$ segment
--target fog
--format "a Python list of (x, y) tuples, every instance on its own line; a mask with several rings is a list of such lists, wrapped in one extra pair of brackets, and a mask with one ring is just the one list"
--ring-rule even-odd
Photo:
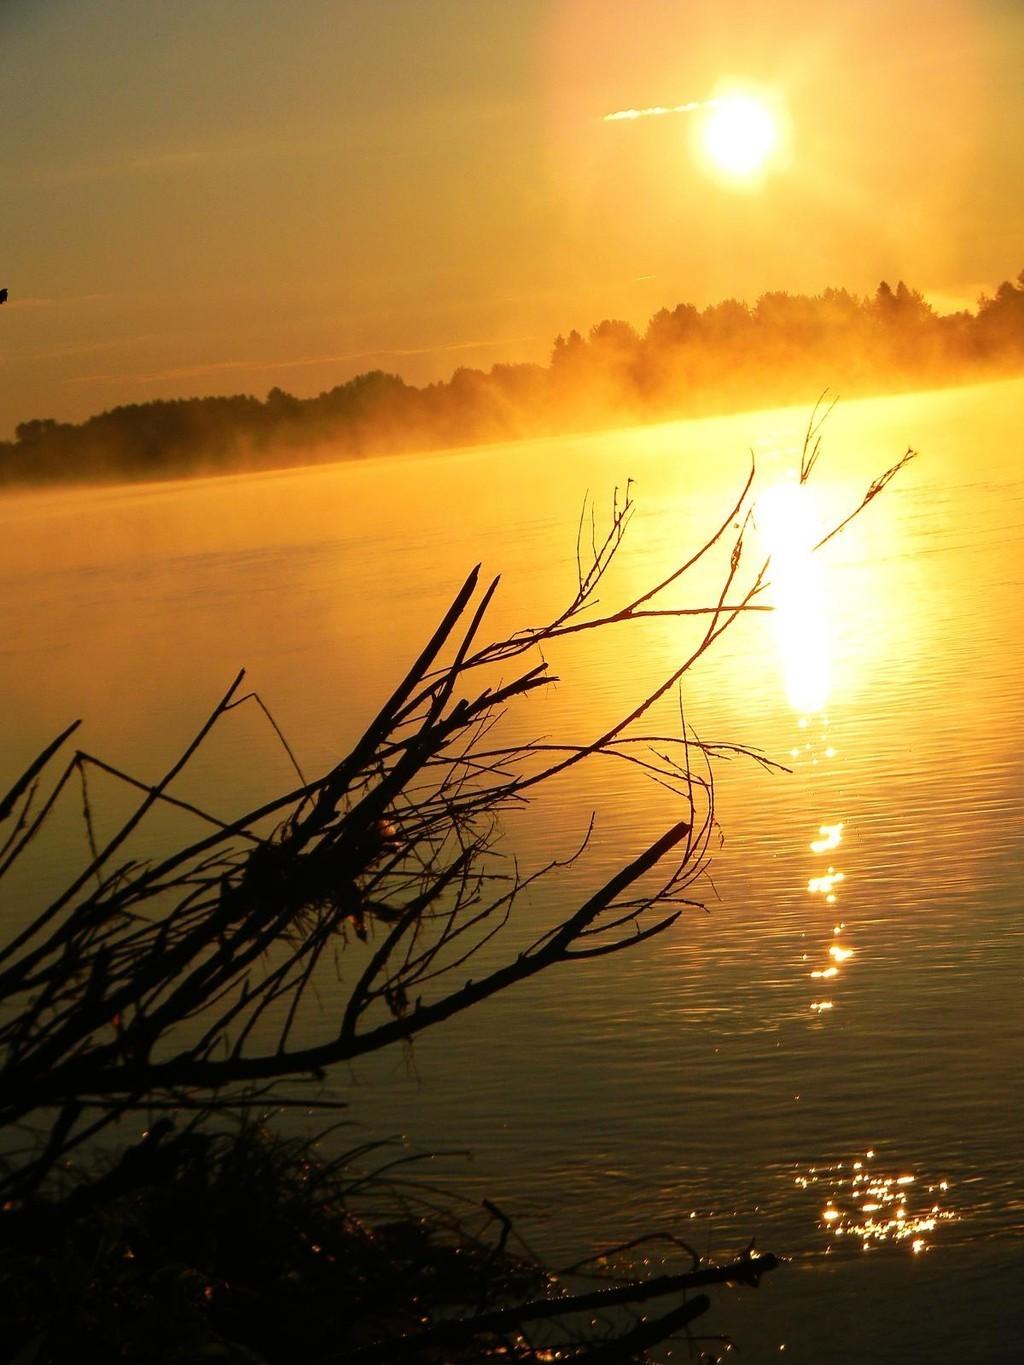
[(818, 295), (766, 292), (753, 305), (731, 298), (701, 310), (686, 302), (656, 312), (642, 333), (625, 321), (609, 319), (555, 338), (548, 364), (496, 364), (487, 371), (459, 367), (448, 381), (417, 387), (377, 369), (304, 400), (275, 387), (262, 400), (250, 395), (162, 400), (116, 407), (76, 425), (43, 418), (20, 423), (13, 441), (0, 443), (0, 483), (120, 481), (166, 478), (455, 447), (794, 403), (810, 405), (825, 391), (847, 397), (932, 387), (1018, 372), (1024, 359), (1024, 272), (979, 300), (976, 310), (942, 314), (906, 283), (882, 283), (870, 298), (831, 288)]

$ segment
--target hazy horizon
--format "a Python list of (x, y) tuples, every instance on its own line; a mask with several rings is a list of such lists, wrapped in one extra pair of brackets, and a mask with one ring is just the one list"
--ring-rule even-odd
[[(86, 0), (78, 5), (10, 3), (0, 12), (11, 135), (0, 153), (8, 195), (0, 284), (11, 288), (0, 331), (0, 431), (38, 415), (73, 421), (125, 402), (283, 387), (305, 398), (367, 369), (386, 368), (416, 385), (447, 377), (456, 366), (545, 360), (554, 335), (608, 316), (639, 325), (661, 304), (755, 297), (768, 290), (814, 293), (837, 282), (866, 295), (883, 279), (908, 279), (942, 311), (969, 304), (1016, 268), (1024, 216), (1024, 149), (1011, 136), (1024, 107), (1016, 66), (1024, 13), (998, 0), (913, 1), (894, 12), (878, 0), (819, 7), (806, 0), (711, 7), (581, 0), (369, 5), (350, 0), (296, 8), (271, 0), (243, 7), (224, 0), (153, 13), (122, 0)], [(708, 174), (693, 146), (700, 113), (607, 122), (615, 110), (706, 107), (724, 87), (760, 90), (775, 108), (783, 138), (756, 190)]]
[(690, 303), (658, 310), (642, 332), (620, 319), (605, 319), (581, 333), (574, 329), (555, 338), (547, 364), (501, 364), (486, 370), (460, 367), (448, 379), (418, 388), (383, 370), (371, 371), (305, 399), (276, 386), (262, 400), (250, 394), (160, 399), (108, 409), (77, 425), (45, 417), (18, 423), (13, 441), (0, 441), (0, 485), (146, 480), (469, 446), (802, 403), (808, 411), (822, 399), (911, 391), (1019, 374), (1024, 366), (1024, 271), (981, 298), (976, 312), (938, 313), (902, 279), (894, 289), (884, 280), (870, 298), (833, 288), (813, 297), (777, 291), (761, 296), (753, 307), (729, 298), (700, 311)]
[[(490, 369), (495, 365), (547, 365), (557, 341), (575, 331), (585, 335), (600, 324), (598, 318), (575, 318), (561, 326), (545, 340), (538, 336), (519, 339), (519, 352), (514, 338), (501, 346), (507, 353), (499, 358), (488, 354), (491, 346), (470, 341), (439, 347), (410, 347), (317, 358), (316, 364), (327, 375), (323, 386), (309, 388), (304, 377), (311, 363), (301, 358), (275, 365), (264, 380), (248, 388), (232, 387), (231, 374), (244, 368), (229, 362), (209, 373), (205, 367), (187, 365), (163, 375), (146, 377), (179, 384), (178, 389), (143, 398), (131, 392), (103, 406), (71, 414), (55, 411), (13, 414), (5, 430), (0, 428), (0, 441), (8, 439), (21, 421), (50, 417), (77, 423), (115, 407), (150, 401), (232, 396), (245, 392), (261, 398), (276, 387), (304, 399), (368, 373), (381, 371), (399, 376), (411, 386), (448, 382), (459, 368)], [(705, 310), (733, 300), (752, 310), (765, 294), (780, 293), (800, 297), (802, 292), (781, 287), (746, 297), (733, 292), (718, 298), (652, 299), (648, 313), (617, 317), (642, 335), (658, 313), (681, 306)], [(973, 297), (920, 288), (911, 280), (915, 290), (939, 317), (964, 312), (974, 314), (983, 298), (990, 298), (1001, 281), (1018, 277), (1018, 267), (1010, 261), (1000, 278), (978, 283)], [(890, 281), (876, 281), (864, 289), (836, 280), (825, 283), (818, 294), (838, 289), (866, 302), (876, 293), (877, 287)], [(14, 299), (6, 305), (11, 312), (42, 306), (42, 300)], [(189, 384), (205, 378), (211, 381), (191, 390)]]

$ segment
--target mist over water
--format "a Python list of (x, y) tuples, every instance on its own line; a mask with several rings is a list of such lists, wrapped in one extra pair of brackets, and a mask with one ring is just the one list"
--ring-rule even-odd
[(377, 455), (419, 453), (463, 445), (516, 441), (806, 401), (830, 389), (856, 395), (920, 390), (945, 384), (979, 383), (1021, 372), (1024, 353), (1024, 274), (979, 297), (976, 310), (943, 314), (901, 279), (894, 289), (884, 280), (869, 298), (833, 286), (814, 296), (769, 290), (752, 305), (730, 297), (700, 310), (690, 302), (659, 308), (642, 330), (613, 317), (554, 338), (547, 363), (496, 363), (486, 370), (458, 366), (447, 380), (416, 388), (396, 374), (375, 368), (304, 399), (275, 385), (262, 402), (250, 393), (120, 403), (77, 424), (40, 416), (16, 423), (13, 440), (0, 439), (0, 486), (136, 481), (254, 471)]
[[(794, 1259), (755, 1295), (728, 1293), (714, 1319), (740, 1339), (746, 1360), (826, 1361), (904, 1360), (910, 1332), (919, 1358), (992, 1361), (1024, 1328), (1012, 1295), (1024, 1227), (1018, 1136), (1024, 1053), (1020, 1008), (1022, 642), (1019, 624), (1024, 493), (1018, 453), (1022, 381), (840, 405), (828, 421), (811, 507), (781, 512), (784, 544), (802, 521), (829, 526), (909, 444), (921, 453), (861, 518), (822, 552), (813, 586), (799, 558), (776, 576), (777, 615), (743, 619), (686, 682), (685, 713), (703, 739), (753, 744), (793, 770), (784, 777), (735, 759), (717, 771), (722, 837), (702, 911), (634, 952), (544, 977), (423, 1038), (408, 1058), (384, 1055), (331, 1080), (351, 1101), (359, 1136), (403, 1134), (416, 1148), (473, 1152), (432, 1162), (429, 1175), (505, 1208), (539, 1250), (567, 1260), (658, 1226), (724, 1255), (751, 1240)], [(242, 663), (309, 771), (324, 769), (356, 734), (414, 654), (472, 563), (503, 573), (492, 633), (539, 621), (563, 605), (575, 589), (575, 522), (587, 490), (601, 503), (632, 476), (639, 508), (606, 596), (647, 583), (700, 541), (730, 506), (755, 451), (762, 487), (788, 489), (809, 413), (788, 409), (468, 451), (170, 485), (6, 496), (0, 503), (0, 574), (7, 588), (0, 682), (6, 713), (1, 768), (10, 773), (74, 716), (86, 716), (85, 747), (147, 779), (165, 768)], [(590, 855), (524, 906), (508, 933), (513, 943), (679, 818), (665, 791), (606, 770), (566, 784), (506, 828), (525, 868), (576, 845), (594, 808), (600, 815)], [(674, 621), (582, 638), (551, 659), (563, 683), (521, 722), (530, 733), (596, 734), (681, 658), (699, 628)], [(288, 783), (288, 763), (259, 715), (239, 713), (181, 783), (180, 794), (225, 814)], [(73, 810), (35, 879), (49, 890), (84, 847)], [(686, 600), (712, 599), (719, 580), (710, 568)], [(678, 730), (677, 700), (658, 719)], [(758, 531), (772, 535), (766, 503)]]

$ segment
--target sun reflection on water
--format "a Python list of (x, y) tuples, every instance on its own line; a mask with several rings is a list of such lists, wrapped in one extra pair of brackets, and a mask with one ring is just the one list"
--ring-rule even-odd
[(826, 874), (808, 879), (807, 889), (810, 894), (823, 894), (828, 904), (834, 904), (837, 898), (834, 892), (834, 887), (845, 879), (845, 874), (830, 865)]
[[(835, 824), (819, 826), (819, 838), (810, 843), (810, 850), (817, 854), (831, 851), (839, 845), (844, 827), (843, 821)], [(830, 756), (827, 751), (825, 756)]]
[[(833, 982), (840, 978), (842, 968), (854, 955), (854, 949), (837, 940), (845, 933), (845, 921), (832, 925), (832, 940), (824, 950), (824, 962), (810, 969), (809, 975), (814, 981)], [(821, 896), (826, 906), (833, 907), (838, 902), (838, 889), (846, 879), (846, 874), (829, 863), (825, 872), (812, 875), (807, 882), (807, 892), (813, 896)], [(817, 838), (810, 841), (809, 850), (818, 857), (828, 853), (833, 853), (841, 846), (845, 822), (837, 822), (819, 825)], [(818, 1015), (833, 1008), (833, 1000), (813, 1000), (810, 1004), (811, 1011)]]
[[(769, 487), (757, 502), (757, 528), (770, 560), (769, 574), (777, 648), (786, 695), (796, 714), (800, 740), (789, 752), (796, 764), (819, 769), (838, 758), (825, 707), (830, 691), (830, 658), (828, 620), (828, 598), (820, 558), (814, 548), (822, 536), (812, 491), (795, 477)], [(834, 860), (811, 868), (805, 889), (830, 909), (837, 906), (846, 873)], [(809, 976), (816, 982), (836, 983), (854, 950), (835, 942), (823, 947), (823, 959), (809, 967)], [(841, 819), (821, 823), (808, 848), (816, 859), (835, 854), (842, 844), (845, 825)], [(832, 1011), (835, 1003), (830, 997), (810, 1000), (809, 1010), (818, 1017)]]
[[(776, 641), (786, 695), (796, 715), (802, 740), (790, 750), (791, 759), (814, 768), (836, 760), (837, 750), (831, 739), (828, 715), (824, 710), (830, 691), (830, 657), (828, 623), (828, 599), (821, 562), (814, 548), (822, 535), (812, 491), (795, 477), (770, 486), (757, 502), (757, 523), (759, 534), (770, 559), (769, 573)], [(815, 868), (806, 883), (807, 892), (835, 908), (846, 873), (832, 862)], [(809, 969), (812, 980), (833, 983), (854, 950), (834, 943), (825, 949), (825, 960)], [(844, 821), (821, 823), (808, 848), (815, 857), (836, 853), (843, 841)], [(833, 999), (815, 999), (809, 1002), (810, 1011), (819, 1016), (833, 1010)]]
[(846, 1238), (859, 1239), (864, 1251), (889, 1243), (906, 1244), (914, 1255), (927, 1251), (940, 1224), (959, 1220), (959, 1215), (947, 1206), (946, 1194), (950, 1187), (948, 1180), (926, 1182), (909, 1173), (895, 1174), (879, 1171), (870, 1164), (876, 1153), (871, 1149), (860, 1159), (822, 1167), (811, 1167), (795, 1176), (795, 1184), (802, 1189), (810, 1191), (819, 1202), (818, 1225), (830, 1239)]
[[(795, 479), (774, 485), (758, 500), (757, 526), (768, 555), (775, 636), (785, 694), (796, 716), (797, 738), (789, 753), (795, 768), (802, 768), (816, 798), (830, 787), (821, 781), (839, 758), (826, 705), (830, 695), (829, 599), (819, 555), (813, 551), (822, 534), (810, 490)], [(794, 1180), (814, 1198), (817, 1225), (826, 1239), (826, 1255), (841, 1245), (859, 1246), (866, 1252), (886, 1245), (904, 1247), (916, 1256), (928, 1251), (941, 1224), (958, 1220), (960, 1215), (947, 1206), (947, 1180), (928, 1182), (908, 1171), (881, 1171), (870, 1148), (858, 1160), (799, 1171)], [(847, 873), (842, 866), (846, 823), (828, 812), (807, 845), (810, 856), (805, 885), (816, 912), (809, 922), (820, 936), (820, 951), (803, 954), (804, 969), (813, 983), (810, 992), (835, 991), (836, 995), (815, 993), (806, 1001), (816, 1029), (836, 1009), (845, 973), (855, 968), (861, 949), (851, 946), (846, 920), (837, 917), (840, 897), (846, 891)], [(823, 923), (817, 918), (823, 911), (830, 918)]]
[(813, 549), (820, 537), (813, 496), (809, 487), (794, 480), (770, 486), (757, 501), (757, 531), (771, 560), (769, 574), (774, 627), (786, 694), (793, 709), (806, 716), (820, 712), (828, 699), (830, 679), (826, 592), (821, 561)]

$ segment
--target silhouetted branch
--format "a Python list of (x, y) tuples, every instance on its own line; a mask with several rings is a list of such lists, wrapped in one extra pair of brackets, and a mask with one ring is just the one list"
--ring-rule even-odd
[[(674, 1275), (666, 1275), (578, 1294), (545, 1298), (438, 1325), (421, 1332), (356, 1349), (334, 1357), (324, 1357), (323, 1365), (335, 1360), (360, 1365), (372, 1365), (384, 1361), (399, 1360), (428, 1348), (459, 1347), (479, 1337), (510, 1331), (526, 1323), (554, 1319), (580, 1313), (595, 1313), (627, 1304), (632, 1305), (717, 1284), (740, 1283), (756, 1288), (761, 1276), (776, 1268), (779, 1262), (773, 1254), (757, 1256), (747, 1255), (726, 1265), (709, 1266)], [(701, 1294), (651, 1324), (653, 1335), (637, 1328), (569, 1359), (620, 1361), (660, 1340), (703, 1314), (710, 1306), (710, 1299)]]
[[(754, 482), (754, 468), (707, 539), (654, 585), (598, 616), (587, 616), (618, 552), (634, 506), (630, 484), (614, 496), (606, 529), (591, 518), (590, 559), (578, 544), (576, 593), (548, 623), (480, 645), (478, 641), (500, 580), (479, 591), (479, 566), (470, 573), (419, 656), (348, 754), (323, 774), (235, 819), (224, 819), (174, 795), (169, 788), (226, 712), (255, 698), (302, 773), (275, 720), (255, 693), (240, 695), (241, 671), (181, 754), (156, 783), (147, 783), (83, 751), (77, 752), (29, 823), (31, 799), (71, 726), (25, 769), (0, 808), (8, 816), (21, 806), (0, 878), (41, 831), (73, 770), (81, 777), (92, 852), (85, 868), (0, 950), (0, 986), (7, 1008), (0, 1026), (0, 1128), (52, 1114), (42, 1165), (58, 1161), (85, 1129), (148, 1101), (173, 1106), (184, 1096), (223, 1109), (239, 1104), (248, 1090), (324, 1074), (327, 1068), (408, 1039), (545, 970), (627, 950), (666, 931), (695, 900), (690, 888), (707, 873), (715, 818), (713, 762), (744, 755), (769, 768), (778, 766), (754, 749), (701, 742), (681, 713), (675, 734), (640, 725), (745, 610), (765, 586), (767, 564), (747, 568), (744, 553)], [(502, 847), (502, 818), (575, 765), (597, 759), (616, 762), (669, 791), (682, 816), (517, 953), (473, 979), (459, 979), (467, 964), (500, 934), (521, 895), (583, 854), (591, 832), (576, 853), (523, 873)], [(664, 677), (600, 735), (574, 742), (502, 742), (495, 730), (506, 711), (557, 680), (542, 655), (547, 643), (583, 630), (700, 613), (704, 619), (696, 641)], [(164, 805), (199, 819), (207, 829), (158, 862), (116, 861), (147, 817)], [(142, 800), (102, 847), (95, 841), (85, 776), (90, 766), (142, 793)], [(690, 569), (713, 554), (721, 557), (719, 589), (709, 604), (665, 605), (661, 595), (680, 586)], [(338, 950), (347, 955), (346, 990), (333, 1020), (304, 1009), (319, 980), (335, 979)], [(809, 475), (817, 456), (820, 419), (815, 413), (801, 467)], [(28, 1174), (16, 1166), (0, 1177), (0, 1190), (15, 1197)], [(872, 484), (856, 516), (906, 462), (906, 458)], [(501, 671), (521, 659), (510, 680)]]

